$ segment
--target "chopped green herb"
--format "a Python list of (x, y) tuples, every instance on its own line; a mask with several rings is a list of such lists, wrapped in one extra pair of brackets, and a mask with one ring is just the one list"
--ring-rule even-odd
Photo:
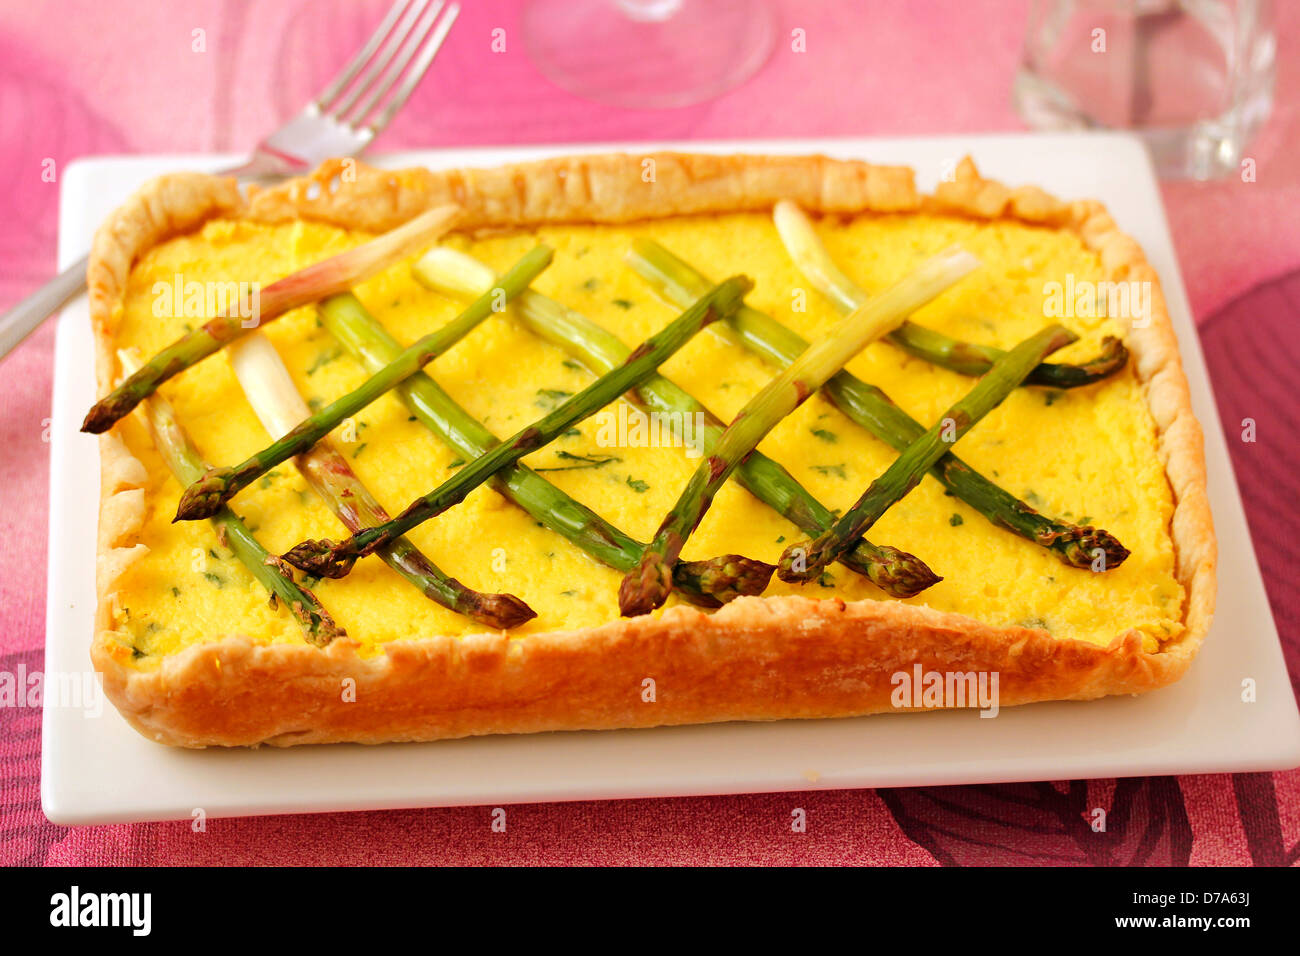
[(823, 475), (832, 476), (842, 479), (846, 479), (847, 475), (844, 464), (837, 464), (835, 465), (815, 465), (811, 466), (813, 470)]
[(619, 298), (612, 300), (612, 304), (624, 310), (629, 310), (634, 307), (634, 303), (628, 300)]
[(575, 360), (567, 358), (562, 361), (563, 366), (571, 370), (580, 371), (584, 370), (584, 366)]
[(312, 397), (308, 399), (308, 407), (314, 412), (320, 411), (324, 406), (324, 399), (317, 397)]
[(594, 291), (599, 285), (599, 280), (594, 277), (588, 279), (583, 283), (582, 288), (587, 291)]
[(838, 436), (833, 432), (823, 429), (811, 429), (811, 433), (823, 441), (832, 444), (838, 442)]
[(220, 556), (213, 549), (209, 548), (208, 553), (210, 557), (216, 560), (220, 560)]
[(645, 481), (638, 479), (633, 479), (630, 475), (626, 479), (626, 484), (633, 490), (638, 493), (643, 493), (647, 491), (650, 486)]
[(561, 466), (535, 468), (534, 471), (540, 472), (589, 469), (602, 467), (608, 464), (621, 461), (620, 457), (602, 455), (586, 456), (567, 452), (561, 450), (556, 453), (559, 460), (576, 462), (576, 464)]
[(318, 354), (313, 362), (306, 372), (307, 376), (312, 376), (321, 368), (339, 358), (342, 354), (342, 350), (335, 348)]
[(961, 526), (964, 522), (963, 517), (958, 513), (953, 513), (949, 519), (949, 524), (954, 527)]
[(1044, 398), (1045, 404), (1049, 406), (1053, 405), (1058, 399), (1064, 397), (1064, 392), (1058, 391), (1050, 391), (1050, 390), (1045, 393)]
[(1089, 525), (1093, 521), (1092, 516), (1088, 515), (1083, 515), (1085, 516), (1081, 516), (1078, 523), (1083, 526)]
[(559, 437), (566, 438), (578, 437), (582, 434), (580, 430), (576, 428), (569, 428)]
[(179, 598), (181, 592), (178, 587), (174, 586), (170, 588), (174, 598)]
[(781, 535), (776, 538), (776, 543), (783, 543), (786, 539), (785, 535)]
[(548, 411), (553, 410), (564, 401), (572, 396), (573, 393), (564, 390), (554, 389), (538, 389), (537, 394), (536, 406)]
[(368, 443), (363, 442), (357, 447), (352, 456), (354, 460), (363, 452), (366, 447), (367, 447)]
[(214, 584), (219, 589), (224, 587), (225, 579), (221, 576), (213, 572), (206, 571), (202, 574), (209, 582)]

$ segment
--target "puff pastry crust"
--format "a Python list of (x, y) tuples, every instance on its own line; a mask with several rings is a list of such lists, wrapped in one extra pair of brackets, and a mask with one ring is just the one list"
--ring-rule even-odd
[[(1216, 546), (1206, 490), (1203, 444), (1158, 278), (1137, 245), (1096, 201), (1063, 202), (1032, 186), (1013, 189), (981, 177), (969, 158), (931, 196), (917, 193), (910, 169), (817, 157), (724, 156), (656, 153), (572, 157), (484, 170), (378, 170), (352, 160), (330, 160), (309, 176), (242, 196), (232, 180), (178, 173), (151, 181), (108, 219), (95, 237), (88, 277), (100, 394), (108, 392), (118, 373), (112, 343), (131, 266), (150, 247), (220, 216), (279, 222), (301, 218), (372, 231), (389, 229), (432, 206), (454, 201), (466, 210), (460, 228), (477, 231), (563, 222), (620, 222), (685, 214), (768, 209), (777, 199), (790, 198), (811, 211), (832, 213), (932, 211), (987, 220), (1010, 219), (1071, 231), (1100, 256), (1107, 279), (1151, 282), (1152, 320), (1126, 336), (1158, 430), (1158, 448), (1176, 500), (1171, 529), (1179, 579), (1187, 594), (1183, 635), (1157, 653), (1146, 653), (1136, 630), (1119, 634), (1105, 647), (889, 601), (742, 598), (711, 614), (680, 605), (661, 615), (514, 639), (500, 633), (393, 642), (380, 655), (363, 658), (348, 638), (324, 648), (227, 638), (190, 647), (143, 671), (111, 631), (116, 580), (146, 546), (134, 541), (143, 520), (144, 469), (113, 431), (101, 437), (101, 508), (97, 573), (98, 604), (92, 658), (112, 702), (142, 734), (161, 743), (188, 747), (431, 740), (481, 734), (634, 727), (722, 721), (849, 716), (893, 710), (891, 675), (919, 664), (929, 671), (998, 671), (1001, 705), (1149, 691), (1181, 678), (1200, 647), (1214, 611)], [(642, 681), (656, 680), (655, 701), (642, 700)], [(348, 679), (355, 682), (355, 701), (342, 694)]]

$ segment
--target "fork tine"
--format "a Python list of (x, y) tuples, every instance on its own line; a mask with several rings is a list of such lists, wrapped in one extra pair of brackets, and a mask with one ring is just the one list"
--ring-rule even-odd
[(386, 95), (404, 72), (425, 41), (426, 37), (442, 12), (445, 0), (436, 0), (426, 12), (404, 46), (387, 67), (379, 81), (374, 87), (373, 92), (352, 115), (352, 120), (357, 127), (364, 126), (364, 120)]
[(460, 11), (459, 3), (453, 3), (447, 9), (446, 14), (427, 41), (421, 54), (415, 65), (402, 84), (384, 107), (377, 118), (367, 125), (374, 135), (378, 135), (389, 123), (397, 112), (404, 104), (421, 80), (431, 64), (446, 38)]
[(371, 58), (411, 0), (395, 0), (382, 20), (372, 33), (362, 48), (321, 94), (316, 97), (314, 103), (323, 113), (328, 105), (349, 84), (364, 65)]
[(420, 18), (428, 4), (428, 0), (414, 0), (406, 8), (398, 23), (391, 31), (381, 50), (375, 55), (351, 90), (343, 98), (342, 102), (333, 105), (327, 112), (340, 122), (361, 97), (365, 95), (397, 52), (401, 49), (413, 27)]

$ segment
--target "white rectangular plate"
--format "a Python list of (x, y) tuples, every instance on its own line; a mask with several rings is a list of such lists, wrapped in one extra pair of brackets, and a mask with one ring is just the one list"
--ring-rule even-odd
[[(46, 816), (59, 825), (189, 818), (198, 807), (211, 816), (547, 801), (1283, 769), (1300, 765), (1300, 721), (1254, 554), (1153, 172), (1140, 144), (1122, 135), (1012, 135), (922, 139), (673, 144), (673, 148), (697, 151), (825, 154), (913, 166), (927, 191), (962, 154), (971, 153), (985, 174), (1012, 184), (1037, 184), (1064, 198), (1099, 197), (1142, 246), (1161, 277), (1180, 341), (1196, 412), (1205, 428), (1211, 500), (1220, 543), (1219, 615), (1200, 655), (1182, 682), (1146, 695), (1082, 703), (1056, 702), (1006, 709), (993, 721), (968, 711), (831, 720), (721, 724), (657, 729), (487, 737), (427, 744), (314, 746), (289, 749), (183, 751), (152, 744), (132, 730), (109, 704), (96, 717), (74, 707), (47, 706), (44, 715), (42, 795)], [(96, 441), (77, 430), (94, 398), (90, 325), (85, 299), (67, 308), (59, 323), (54, 384), (46, 674), (86, 673), (95, 599), (93, 588), (98, 469)], [(215, 157), (134, 157), (81, 161), (66, 170), (62, 187), (60, 254), (65, 265), (84, 252), (98, 223), (146, 178), (181, 168), (217, 168)], [(664, 146), (626, 144), (447, 151), (387, 156), (385, 165), (482, 166), (559, 154), (610, 149), (641, 151)], [(1257, 702), (1242, 703), (1242, 681), (1255, 680)]]

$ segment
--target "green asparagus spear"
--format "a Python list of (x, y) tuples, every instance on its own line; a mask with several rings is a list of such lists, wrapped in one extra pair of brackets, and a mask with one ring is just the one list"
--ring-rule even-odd
[[(597, 560), (624, 573), (636, 563), (644, 546), (525, 466), (517, 464), (495, 474), (492, 481), (495, 488), (541, 524), (562, 535)], [(418, 371), (394, 390), (423, 424), (467, 460), (478, 458), (500, 443), (498, 438), (460, 406), (425, 373)], [(325, 329), (351, 354), (374, 372), (386, 366), (402, 349), (354, 295), (343, 294), (319, 304), (318, 311)], [(679, 564), (673, 580), (684, 599), (701, 606), (715, 608), (736, 595), (760, 593), (768, 579), (765, 565), (740, 565), (726, 557)]]
[[(982, 513), (990, 522), (1045, 547), (1068, 567), (1091, 568), (1098, 547), (1106, 554), (1106, 568), (1118, 567), (1129, 553), (1116, 538), (1100, 528), (1066, 524), (1047, 517), (980, 474), (950, 452), (941, 458), (930, 473), (951, 493)], [(924, 427), (900, 408), (881, 390), (842, 370), (824, 386), (824, 394), (849, 418), (900, 452), (925, 432)], [(702, 274), (657, 243), (637, 239), (627, 257), (629, 264), (673, 305), (691, 301), (710, 284)], [(807, 341), (772, 317), (744, 305), (727, 321), (743, 346), (781, 368), (791, 363), (809, 347)]]
[(910, 492), (953, 443), (1005, 399), (1046, 356), (1078, 338), (1063, 326), (1053, 325), (1040, 331), (1011, 350), (994, 364), (969, 393), (950, 408), (932, 428), (905, 449), (884, 473), (872, 483), (852, 508), (839, 518), (831, 529), (813, 540), (789, 546), (781, 557), (779, 572), (781, 579), (788, 582), (802, 582), (815, 578), (837, 553), (866, 531), (893, 504)]
[(452, 346), (495, 311), (499, 311), (508, 299), (520, 293), (551, 262), (553, 250), (540, 244), (524, 256), (503, 276), (500, 285), (477, 299), (455, 319), (442, 328), (423, 337), (404, 350), (400, 356), (358, 388), (331, 403), (296, 426), (282, 437), (238, 465), (212, 469), (187, 489), (179, 503), (176, 520), (191, 520), (208, 516), (243, 488), (276, 465), (308, 449), (346, 418), (355, 414)]
[(916, 271), (846, 318), (832, 335), (810, 346), (796, 361), (779, 373), (744, 406), (722, 435), (711, 453), (694, 473), (635, 568), (624, 578), (619, 593), (620, 609), (625, 616), (644, 614), (662, 605), (671, 592), (671, 571), (685, 542), (702, 519), (717, 492), (740, 463), (777, 424), (798, 407), (868, 343), (885, 334), (912, 311), (941, 294), (978, 265), (976, 258), (956, 246), (927, 261)]
[[(595, 375), (607, 374), (625, 360), (631, 350), (615, 335), (575, 311), (530, 289), (514, 301), (514, 312), (528, 328), (574, 355)], [(746, 489), (794, 523), (805, 533), (813, 536), (830, 527), (835, 516), (778, 463), (756, 450), (740, 464), (736, 477)], [(875, 545), (864, 540), (840, 559), (846, 566), (867, 577), (892, 596), (904, 598), (913, 596), (940, 580), (919, 558), (893, 547)], [(684, 389), (657, 373), (625, 397), (646, 411), (668, 415), (670, 420), (679, 414), (701, 423), (696, 435), (702, 454), (711, 454), (726, 425)], [(497, 281), (492, 269), (475, 258), (442, 246), (433, 248), (414, 265), (413, 273), (427, 286), (445, 294), (472, 298)], [(637, 557), (645, 546), (637, 545)], [(680, 575), (674, 570), (675, 584)]]
[[(399, 538), (379, 552), (381, 559), (430, 599), (493, 629), (508, 629), (525, 623), (537, 614), (515, 595), (477, 592), (443, 572), (407, 538)], [(264, 334), (255, 333), (232, 345), (228, 353), (233, 369), (258, 418), (272, 436), (282, 435), (311, 414), (276, 350)], [(296, 466), (307, 482), (351, 533), (389, 520), (389, 516), (338, 450), (327, 438), (294, 459)]]
[[(335, 623), (311, 591), (295, 582), (291, 572), (280, 559), (272, 556), (259, 544), (243, 521), (230, 508), (221, 508), (211, 519), (219, 540), (224, 542), (258, 582), (270, 592), (272, 608), (282, 601), (303, 630), (307, 641), (318, 646), (328, 645), (335, 637), (344, 636), (345, 631)], [(186, 483), (201, 474), (206, 466), (176, 417), (173, 407), (161, 396), (153, 395), (142, 404), (141, 413), (163, 460), (179, 482)], [(125, 351), (118, 351), (120, 366), (129, 374), (141, 366), (135, 356)]]
[[(849, 279), (833, 261), (806, 214), (794, 203), (782, 200), (774, 208), (774, 220), (785, 247), (802, 274), (843, 313), (851, 312), (866, 301), (867, 293)], [(1001, 349), (962, 341), (906, 320), (888, 336), (889, 340), (914, 356), (965, 375), (976, 377), (983, 375), (1005, 352)], [(1025, 380), (1025, 385), (1040, 385), (1066, 389), (1087, 385), (1106, 377), (1125, 366), (1129, 352), (1118, 339), (1108, 336), (1103, 341), (1099, 355), (1081, 364), (1040, 364)]]
[(201, 361), (249, 331), (263, 325), (296, 308), (349, 289), (431, 242), (450, 228), (462, 212), (458, 206), (440, 206), (371, 241), (294, 273), (260, 290), (255, 311), (250, 301), (240, 301), (238, 314), (214, 317), (160, 352), (90, 409), (83, 423), (82, 432), (103, 433), (168, 379)]
[(314, 575), (346, 573), (356, 560), (464, 499), (471, 491), (501, 469), (549, 443), (573, 425), (590, 416), (645, 379), (701, 329), (735, 310), (753, 283), (741, 275), (725, 281), (685, 311), (680, 317), (636, 348), (626, 363), (561, 404), (553, 411), (467, 465), (439, 487), (415, 501), (395, 519), (386, 524), (362, 532), (339, 544), (328, 541), (305, 541), (283, 556), (295, 566)]

